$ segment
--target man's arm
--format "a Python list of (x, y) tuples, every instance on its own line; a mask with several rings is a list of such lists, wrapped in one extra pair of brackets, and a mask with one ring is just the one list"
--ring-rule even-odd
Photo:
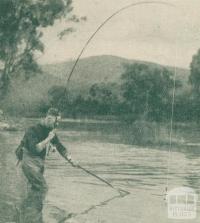
[(63, 145), (60, 141), (57, 135), (55, 135), (55, 136), (51, 141), (51, 142), (55, 147), (56, 145), (56, 148), (60, 155), (64, 157), (64, 158), (71, 159), (68, 155), (68, 151), (66, 147), (64, 146)]
[(36, 148), (37, 152), (42, 152), (46, 147), (49, 142), (55, 137), (55, 133), (52, 131), (51, 131), (46, 139), (45, 139), (37, 144), (36, 143)]
[(40, 142), (39, 143), (38, 137), (34, 129), (33, 128), (29, 128), (26, 132), (25, 135), (25, 139), (26, 145), (24, 146), (28, 148), (27, 149), (33, 154), (38, 155), (44, 150), (42, 149), (45, 149), (47, 144), (55, 137), (55, 133), (50, 133), (48, 137), (42, 141)]
[(73, 167), (79, 167), (79, 165), (73, 161), (72, 160), (70, 155), (68, 155), (68, 151), (66, 147), (62, 144), (56, 134), (55, 136), (51, 141), (51, 143), (55, 146), (56, 146), (57, 149), (61, 156), (65, 158)]

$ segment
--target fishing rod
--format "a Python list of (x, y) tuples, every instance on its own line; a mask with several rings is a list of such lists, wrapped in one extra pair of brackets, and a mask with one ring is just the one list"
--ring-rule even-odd
[[(116, 11), (110, 16), (106, 19), (99, 25), (95, 31), (90, 37), (84, 45), (78, 56), (75, 61), (70, 72), (68, 77), (66, 73), (67, 82), (66, 80), (66, 85), (64, 89), (64, 98), (67, 98), (69, 101), (69, 91), (68, 93), (69, 83), (70, 81), (74, 71), (82, 55), (88, 46), (95, 36), (103, 27), (108, 22), (114, 17), (123, 11), (124, 11), (132, 7), (134, 7), (139, 5), (150, 4), (148, 5), (154, 4), (165, 5), (169, 6), (174, 7), (174, 5), (170, 3), (163, 1), (159, 1), (153, 0), (155, 1), (150, 1), (136, 2), (125, 6), (121, 8)], [(122, 192), (126, 194), (131, 194), (127, 191), (125, 191), (121, 189), (116, 188), (111, 184), (105, 180), (88, 170), (84, 168), (79, 165), (75, 165), (72, 161), (66, 158), (66, 159), (72, 166), (82, 170), (108, 185), (110, 187), (118, 191), (118, 192), (121, 195)]]
[(121, 197), (123, 197), (129, 194), (131, 193), (127, 191), (120, 188), (117, 188), (110, 183), (104, 179), (98, 176), (89, 170), (87, 170), (87, 169), (83, 167), (78, 164), (74, 164), (72, 160), (66, 157), (64, 157), (68, 162), (71, 166), (82, 170), (88, 174), (94, 177), (104, 183), (108, 186), (115, 190), (119, 193)]

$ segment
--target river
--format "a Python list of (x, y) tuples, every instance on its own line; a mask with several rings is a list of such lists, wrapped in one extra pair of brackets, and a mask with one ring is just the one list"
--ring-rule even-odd
[[(147, 147), (140, 147), (125, 143), (121, 139), (116, 130), (117, 122), (113, 125), (110, 123), (97, 123), (96, 127), (90, 123), (84, 128), (82, 123), (72, 122), (66, 121), (58, 131), (58, 135), (63, 143), (68, 149), (74, 161), (106, 180), (117, 188), (121, 188), (130, 192), (127, 196), (120, 197), (117, 191), (112, 189), (102, 182), (81, 170), (74, 168), (60, 157), (58, 153), (50, 153), (46, 160), (45, 178), (48, 184), (49, 189), (43, 204), (42, 216), (45, 223), (69, 222), (84, 223), (156, 223), (180, 222), (180, 220), (168, 219), (168, 205), (164, 195), (168, 177), (168, 190), (178, 187), (184, 186), (193, 188), (197, 194), (199, 194), (200, 174), (200, 159), (198, 147), (192, 147), (182, 151), (172, 147), (169, 154), (168, 149)], [(23, 135), (23, 131), (10, 132), (0, 131), (0, 138), (0, 223), (13, 222), (17, 222), (16, 217), (21, 202), (27, 195), (27, 187), (25, 179), (21, 171), (20, 166), (16, 167), (16, 162), (14, 151)], [(200, 222), (200, 205), (197, 201), (197, 217), (189, 222)], [(190, 220), (182, 220), (187, 223)]]

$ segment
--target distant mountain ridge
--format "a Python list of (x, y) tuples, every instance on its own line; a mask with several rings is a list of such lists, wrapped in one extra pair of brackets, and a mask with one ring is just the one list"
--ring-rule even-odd
[[(136, 60), (132, 60), (120, 57), (109, 55), (104, 55), (100, 56), (94, 56), (80, 59), (74, 71), (71, 81), (76, 85), (82, 86), (87, 85), (87, 86), (95, 83), (104, 82), (120, 82), (120, 77), (123, 72), (123, 64), (142, 63), (146, 64), (150, 66), (161, 67), (165, 67), (174, 72), (174, 67), (162, 65), (150, 62)], [(61, 62), (63, 63), (51, 64), (43, 65), (42, 68), (43, 72), (49, 75), (52, 75), (62, 80), (68, 76), (72, 68), (74, 61)], [(182, 80), (183, 84), (187, 84), (189, 74), (189, 70), (187, 69), (177, 67), (176, 71), (177, 75), (177, 79)]]

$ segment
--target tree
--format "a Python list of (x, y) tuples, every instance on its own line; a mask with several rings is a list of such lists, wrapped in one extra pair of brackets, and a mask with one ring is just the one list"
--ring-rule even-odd
[(10, 83), (11, 78), (22, 70), (36, 72), (40, 70), (35, 60), (34, 56), (34, 52), (37, 51), (43, 52), (44, 46), (41, 41), (42, 33), (41, 29), (53, 25), (56, 19), (59, 19), (63, 17), (69, 17), (72, 10), (72, 0), (1, 0), (0, 3), (0, 63), (1, 67), (0, 74), (0, 88), (2, 96), (6, 94)]
[(167, 106), (169, 103), (170, 91), (173, 85), (172, 73), (164, 68), (160, 68), (149, 66), (145, 64), (136, 63), (132, 64), (125, 65), (125, 70), (121, 77), (122, 81), (122, 93), (126, 103), (131, 110), (133, 115), (137, 118), (138, 117), (146, 119), (160, 120), (167, 111)]
[(49, 89), (48, 94), (50, 105), (54, 107), (59, 107), (57, 108), (62, 109), (63, 107), (62, 102), (63, 104), (63, 99), (65, 96), (65, 88), (64, 86), (56, 85), (54, 86), (53, 86)]
[(188, 114), (192, 115), (192, 117), (199, 121), (200, 119), (200, 83), (200, 48), (194, 56), (193, 57), (190, 66), (190, 70), (189, 83), (190, 83), (192, 88), (191, 97), (191, 104), (189, 107), (191, 108), (192, 106), (192, 114), (191, 112)]
[(191, 83), (193, 92), (195, 96), (199, 97), (200, 95), (200, 48), (197, 53), (193, 56), (192, 61), (190, 65), (190, 71), (189, 82)]
[(89, 91), (89, 100), (91, 105), (94, 105), (90, 107), (92, 108), (93, 106), (93, 111), (95, 108), (95, 113), (101, 115), (107, 115), (115, 113), (116, 108), (115, 108), (118, 104), (119, 101), (118, 100), (116, 90), (116, 84), (112, 83), (96, 83), (92, 85)]

